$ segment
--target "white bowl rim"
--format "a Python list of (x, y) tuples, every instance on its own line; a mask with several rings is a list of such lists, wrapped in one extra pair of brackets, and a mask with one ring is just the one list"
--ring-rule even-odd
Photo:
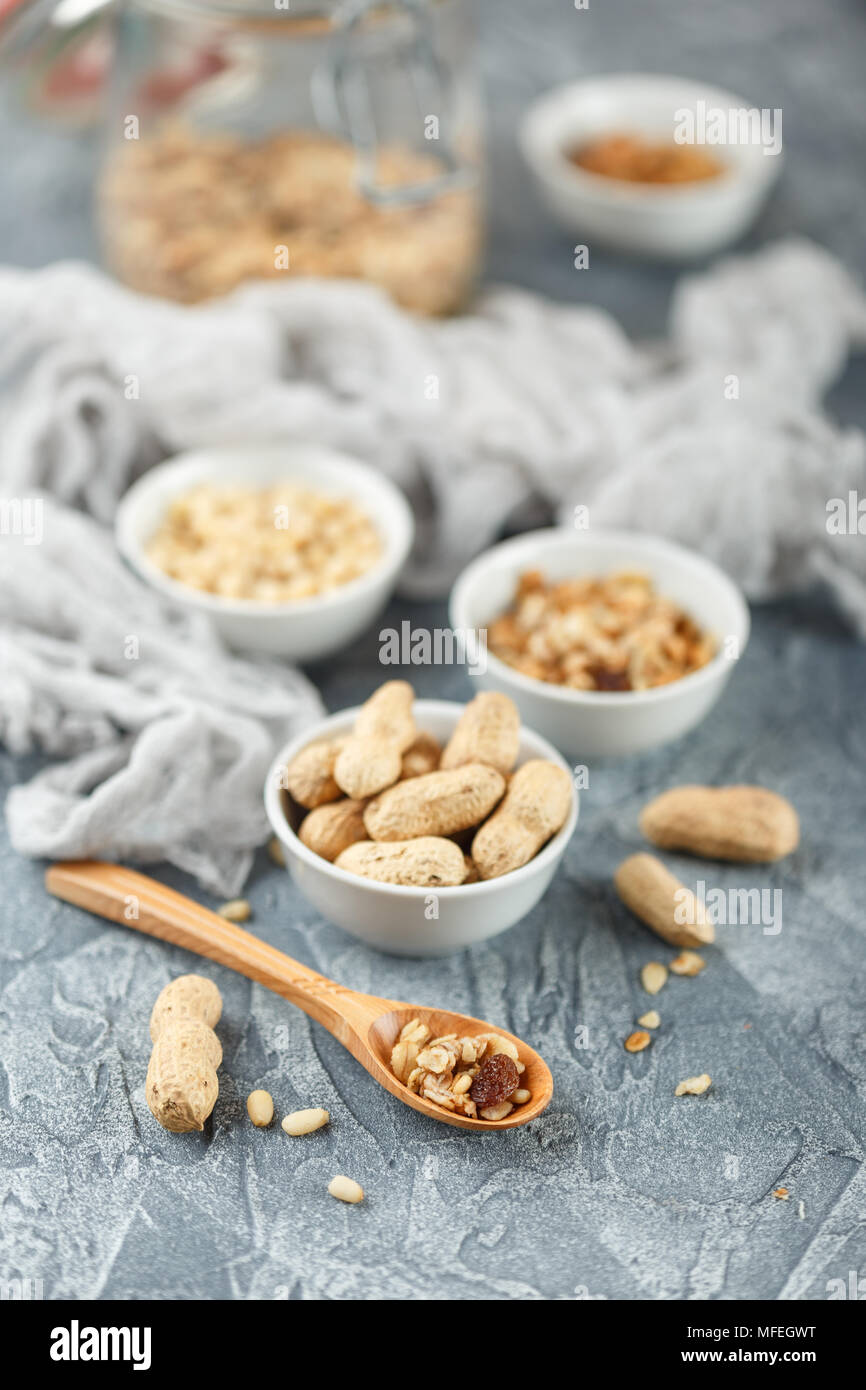
[[(450, 898), (469, 893), (478, 898), (502, 888), (503, 883), (528, 878), (562, 855), (579, 818), (579, 794), (574, 785), (572, 769), (562, 755), (544, 738), (526, 725), (521, 724), (521, 733), (538, 745), (538, 751), (531, 756), (551, 760), (568, 772), (572, 789), (572, 804), (568, 818), (562, 827), (526, 865), (498, 877), (473, 883), (439, 887), (390, 884), (361, 877), (337, 867), (305, 846), (288, 821), (282, 810), (277, 775), (290, 759), (309, 743), (321, 738), (331, 729), (355, 721), (361, 705), (334, 713), (288, 742), (275, 757), (268, 771), (264, 795), (266, 812), (272, 829), (280, 841), (301, 859), (327, 876), (365, 891), (413, 901), (435, 894)], [(459, 716), (467, 706), (459, 701), (419, 699), (413, 704), (421, 722), (427, 713)]]
[[(541, 541), (572, 539), (578, 544), (595, 542), (634, 545), (636, 552), (636, 568), (639, 564), (638, 548), (646, 555), (666, 556), (691, 563), (727, 593), (739, 615), (741, 630), (733, 634), (739, 641), (738, 659), (742, 657), (749, 640), (751, 624), (749, 610), (741, 590), (718, 566), (699, 553), (655, 535), (625, 529), (597, 528), (578, 533), (566, 527), (550, 527), (512, 537), (486, 550), (461, 572), (452, 589), (449, 607), (451, 626), (456, 629), (477, 626), (466, 622), (460, 606), (465, 603), (465, 592), (487, 567), (493, 557), (526, 548), (530, 550)], [(714, 680), (728, 660), (721, 649), (706, 665), (668, 684), (643, 691), (583, 691), (552, 684), (523, 674), (487, 651), (488, 666), (502, 683), (513, 682), (518, 689), (566, 705), (597, 709), (604, 706), (622, 709), (674, 700), (685, 689), (693, 689)]]
[[(608, 178), (573, 164), (566, 156), (561, 134), (554, 139), (550, 133), (538, 129), (557, 107), (606, 89), (614, 93), (620, 87), (644, 85), (660, 91), (667, 87), (681, 91), (683, 101), (701, 98), (736, 109), (751, 109), (754, 104), (726, 89), (689, 78), (665, 74), (618, 72), (579, 79), (558, 85), (537, 97), (525, 111), (520, 124), (519, 139), (525, 158), (536, 167), (543, 164), (546, 170), (574, 192), (581, 189), (598, 201), (617, 206), (628, 204), (657, 207), (681, 205), (687, 199), (708, 202), (717, 197), (729, 195), (736, 185), (765, 185), (779, 173), (784, 157), (783, 149), (771, 158), (762, 155), (761, 159), (726, 159), (720, 154), (723, 169), (718, 177), (679, 185), (656, 186)], [(567, 124), (567, 115), (563, 110), (562, 123)]]
[[(350, 598), (358, 597), (377, 586), (386, 575), (400, 572), (414, 541), (414, 519), (410, 506), (400, 489), (380, 470), (344, 452), (314, 442), (296, 441), (217, 445), (180, 453), (147, 470), (131, 485), (119, 502), (115, 520), (115, 541), (120, 552), (141, 577), (168, 596), (208, 612), (244, 616), (286, 617), (328, 613)], [(229, 459), (242, 451), (245, 455), (285, 454), (287, 470), (292, 467), (292, 453), (316, 455), (388, 495), (400, 519), (394, 533), (379, 531), (384, 544), (383, 554), (370, 569), (354, 579), (325, 594), (305, 599), (270, 602), (261, 600), (230, 598), (202, 591), (173, 579), (150, 560), (134, 533), (134, 519), (145, 495), (167, 477), (206, 460), (215, 463), (214, 481), (229, 472)], [(377, 520), (372, 508), (358, 501), (375, 525)]]

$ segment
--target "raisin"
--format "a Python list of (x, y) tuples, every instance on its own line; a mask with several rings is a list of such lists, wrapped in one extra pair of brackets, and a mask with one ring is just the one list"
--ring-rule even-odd
[(632, 688), (627, 671), (616, 671), (601, 667), (591, 668), (590, 673), (595, 681), (596, 689), (603, 691), (627, 691)]
[(489, 1057), (482, 1065), (480, 1070), (474, 1079), (469, 1093), (472, 1100), (480, 1107), (484, 1107), (498, 1104), (507, 1099), (518, 1086), (519, 1074), (515, 1062), (503, 1052)]

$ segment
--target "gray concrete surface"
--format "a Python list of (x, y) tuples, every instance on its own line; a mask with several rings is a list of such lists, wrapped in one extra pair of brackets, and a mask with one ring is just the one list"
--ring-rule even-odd
[[(224, 971), (45, 898), (39, 868), (0, 846), (3, 898), (0, 1109), (3, 1210), (0, 1268), (44, 1280), (46, 1296), (333, 1298), (824, 1298), (828, 1281), (864, 1268), (862, 1117), (866, 1070), (863, 1048), (865, 728), (854, 718), (866, 679), (866, 653), (818, 609), (805, 613), (782, 607), (757, 613), (755, 637), (716, 714), (687, 740), (652, 757), (592, 768), (578, 828), (559, 876), (538, 909), (517, 928), (487, 945), (442, 961), (416, 962), (378, 955), (322, 921), (264, 855), (249, 889), (257, 934), (336, 979), (385, 996), (446, 1004), (505, 1025), (538, 1047), (552, 1067), (557, 1093), (545, 1117), (508, 1136), (468, 1136), (426, 1120), (388, 1098), (328, 1034), (277, 997)], [(757, 926), (722, 927), (703, 976), (672, 980), (654, 1001), (663, 1023), (650, 1051), (630, 1058), (621, 1042), (650, 1001), (637, 984), (643, 962), (672, 955), (614, 900), (610, 877), (621, 857), (640, 846), (636, 813), (649, 793), (678, 781), (758, 780), (790, 796), (803, 814), (803, 848), (778, 867), (742, 869), (669, 858), (687, 883), (782, 890), (782, 931), (772, 936)], [(163, 983), (192, 966), (216, 979), (224, 995), (222, 1092), (211, 1123), (201, 1136), (168, 1136), (153, 1121), (144, 1101), (148, 1010)], [(331, 1110), (331, 1128), (301, 1141), (250, 1128), (244, 1098), (257, 1085), (270, 1089), (281, 1113), (313, 1103)], [(374, 639), (315, 671), (330, 708), (352, 704), (380, 679)], [(408, 671), (420, 695), (466, 696), (467, 680), (458, 668)], [(324, 1193), (335, 1171), (357, 1178), (369, 1193), (363, 1208), (343, 1208)], [(674, 1099), (676, 1082), (706, 1069), (715, 1082), (707, 1097)], [(433, 607), (407, 610), (415, 623), (445, 621)], [(792, 1194), (786, 1203), (770, 1195), (781, 1184)]]
[[(42, 1279), (46, 1298), (824, 1299), (831, 1281), (866, 1272), (862, 1122), (864, 1093), (864, 782), (866, 653), (819, 599), (757, 610), (753, 640), (716, 713), (688, 739), (649, 758), (592, 767), (578, 830), (553, 888), (530, 918), (497, 941), (444, 961), (414, 962), (377, 955), (321, 920), (263, 855), (249, 890), (256, 932), (281, 948), (358, 989), (463, 1008), (523, 1034), (550, 1061), (557, 1087), (551, 1110), (526, 1132), (470, 1137), (423, 1119), (386, 1097), (331, 1037), (281, 1000), (231, 974), (46, 899), (39, 865), (19, 860), (0, 834), (0, 1275)], [(866, 193), (860, 165), (864, 12), (853, 0), (704, 3), (604, 0), (577, 14), (565, 0), (487, 0), (480, 6), (492, 110), (493, 204), (490, 275), (610, 307), (637, 334), (661, 329), (672, 274), (599, 256), (590, 275), (573, 273), (568, 243), (539, 212), (510, 139), (515, 117), (537, 89), (580, 72), (636, 68), (710, 77), (784, 112), (788, 163), (779, 192), (750, 242), (794, 230), (811, 234), (860, 268)], [(721, 887), (781, 889), (783, 929), (773, 936), (758, 926), (724, 927), (699, 979), (672, 979), (656, 1001), (663, 1024), (650, 1051), (630, 1058), (620, 1043), (648, 1002), (636, 980), (643, 961), (669, 954), (614, 901), (609, 879), (621, 856), (638, 847), (637, 810), (657, 788), (684, 781), (761, 781), (791, 796), (803, 818), (803, 847), (780, 866), (742, 870), (670, 857), (683, 879)], [(87, 209), (88, 140), (43, 130), (26, 138), (6, 103), (0, 115), (0, 259), (26, 264), (93, 251)], [(211, 974), (224, 993), (222, 1095), (203, 1136), (170, 1137), (154, 1123), (144, 1103), (148, 1011), (161, 985), (189, 967)], [(250, 1129), (242, 1107), (252, 1086), (269, 1087), (280, 1111), (317, 1103), (332, 1110), (331, 1128), (302, 1141)], [(381, 678), (371, 637), (314, 672), (330, 709), (356, 702)], [(459, 668), (411, 671), (419, 695), (466, 696), (470, 690)], [(863, 425), (863, 365), (833, 393), (836, 413)], [(355, 1209), (336, 1204), (323, 1189), (338, 1170), (364, 1183), (369, 1201)], [(676, 1081), (706, 1069), (715, 1081), (705, 1098), (673, 1099)], [(445, 611), (435, 605), (394, 609), (390, 617), (441, 624)], [(0, 754), (3, 785), (28, 771)]]

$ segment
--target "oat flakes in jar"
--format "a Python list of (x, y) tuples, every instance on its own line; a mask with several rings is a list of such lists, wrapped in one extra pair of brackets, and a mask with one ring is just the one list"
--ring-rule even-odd
[(481, 118), (468, 0), (312, 0), (129, 0), (117, 16), (117, 57), (109, 109), (106, 159), (98, 196), (102, 236), (108, 266), (128, 285), (145, 293), (192, 303), (225, 294), (243, 281), (296, 275), (361, 278), (380, 285), (405, 307), (430, 315), (460, 309), (474, 283), (481, 249)]

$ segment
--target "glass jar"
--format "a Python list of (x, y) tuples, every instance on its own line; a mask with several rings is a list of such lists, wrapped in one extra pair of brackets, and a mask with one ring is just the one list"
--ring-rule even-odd
[(438, 315), (459, 309), (475, 281), (481, 246), (481, 107), (467, 0), (359, 0), (336, 6), (328, 0), (240, 0), (224, 4), (201, 0), (129, 0), (118, 17), (118, 47), (110, 101), (108, 150), (99, 192), (100, 222), (106, 259), (119, 278), (139, 291), (192, 303), (226, 293), (244, 280), (289, 275), (356, 277), (376, 282), (410, 310)]

